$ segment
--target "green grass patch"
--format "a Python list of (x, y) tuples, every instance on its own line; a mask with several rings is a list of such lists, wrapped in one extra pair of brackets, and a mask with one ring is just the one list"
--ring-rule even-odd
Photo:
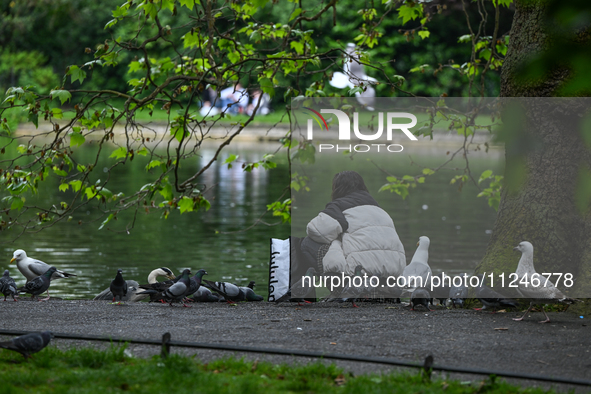
[(203, 363), (192, 357), (172, 355), (165, 359), (154, 357), (148, 359), (127, 357), (125, 353), (125, 347), (112, 347), (106, 351), (92, 348), (79, 348), (63, 351), (50, 346), (26, 362), (19, 354), (5, 350), (0, 350), (0, 393), (111, 393), (115, 392), (148, 393), (275, 393), (279, 392), (334, 393), (500, 393), (544, 393), (549, 391), (513, 386), (491, 377), (467, 382), (437, 379), (430, 380), (421, 374), (410, 370), (405, 373), (389, 373), (353, 376), (332, 365), (316, 363), (304, 365), (275, 364), (264, 362), (252, 362), (230, 358)]

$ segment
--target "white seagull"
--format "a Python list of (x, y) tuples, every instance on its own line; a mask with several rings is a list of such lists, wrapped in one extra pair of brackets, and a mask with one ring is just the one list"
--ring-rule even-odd
[(417, 244), (417, 249), (411, 260), (410, 264), (404, 268), (402, 275), (406, 280), (406, 286), (411, 288), (410, 292), (414, 291), (415, 288), (427, 286), (426, 285), (432, 276), (432, 272), (428, 262), (428, 251), (430, 243), (430, 239), (426, 236), (421, 236)]
[[(44, 274), (51, 266), (42, 261), (28, 257), (25, 251), (21, 249), (19, 249), (13, 252), (13, 257), (10, 262), (11, 263), (16, 262), (17, 268), (25, 277), (28, 282), (35, 278)], [(76, 275), (57, 269), (51, 277), (51, 280), (61, 278), (65, 278)], [(49, 299), (49, 293), (47, 290), (47, 299)]]
[[(519, 250), (522, 254), (516, 272), (518, 279), (518, 290), (523, 297), (530, 300), (530, 306), (521, 318), (514, 318), (515, 321), (521, 321), (530, 311), (534, 304), (542, 304), (541, 309), (547, 319), (538, 323), (548, 323), (550, 320), (544, 309), (544, 304), (556, 303), (571, 304), (575, 302), (580, 302), (580, 300), (570, 298), (563, 294), (550, 280), (546, 280), (546, 276), (538, 275), (539, 281), (539, 286), (532, 286), (532, 275), (536, 274), (533, 262), (533, 245), (529, 242), (523, 241), (513, 250)], [(527, 286), (524, 284), (527, 280)], [(521, 283), (522, 279), (524, 283)]]

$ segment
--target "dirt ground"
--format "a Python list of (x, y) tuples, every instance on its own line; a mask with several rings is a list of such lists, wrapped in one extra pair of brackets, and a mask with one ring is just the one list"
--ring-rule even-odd
[[(446, 309), (410, 311), (408, 307), (397, 304), (377, 304), (361, 303), (358, 309), (349, 304), (321, 303), (299, 306), (293, 303), (273, 304), (264, 302), (239, 304), (234, 306), (223, 303), (195, 304), (190, 308), (142, 302), (116, 305), (103, 301), (77, 300), (51, 300), (47, 302), (34, 302), (24, 300), (0, 302), (0, 328), (27, 331), (51, 330), (55, 333), (69, 333), (152, 339), (160, 339), (163, 333), (170, 332), (173, 340), (304, 350), (400, 359), (406, 361), (421, 362), (431, 353), (436, 365), (488, 369), (591, 380), (591, 328), (587, 319), (571, 313), (549, 313), (551, 323), (538, 324), (544, 315), (536, 311), (520, 323), (511, 320), (521, 312), (491, 313), (462, 309)], [(228, 352), (174, 347), (171, 352), (193, 354), (203, 361), (232, 355), (275, 362), (307, 363), (314, 360), (300, 357), (235, 354)], [(384, 365), (348, 362), (336, 362), (340, 366), (356, 374), (394, 369)], [(130, 345), (129, 350), (134, 356), (145, 357), (161, 352), (158, 346)], [(55, 339), (52, 344), (62, 347), (77, 345), (74, 341)], [(483, 378), (478, 376), (451, 374), (452, 378), (477, 381)], [(518, 384), (550, 386), (529, 381), (511, 381)], [(84, 342), (89, 346), (106, 346), (97, 342)], [(562, 392), (569, 386), (556, 386)], [(591, 390), (578, 387), (577, 392)]]

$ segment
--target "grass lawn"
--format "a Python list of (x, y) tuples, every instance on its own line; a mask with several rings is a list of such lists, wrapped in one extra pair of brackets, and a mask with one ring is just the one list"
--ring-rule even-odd
[(462, 382), (455, 380), (428, 380), (416, 371), (410, 370), (405, 373), (395, 373), (353, 376), (332, 365), (327, 366), (319, 363), (296, 366), (263, 362), (249, 362), (230, 358), (204, 364), (193, 358), (173, 355), (164, 360), (159, 357), (147, 359), (126, 357), (123, 347), (113, 347), (109, 350), (103, 351), (90, 348), (80, 348), (63, 351), (50, 346), (37, 354), (27, 363), (18, 353), (0, 349), (0, 393), (108, 393), (117, 392), (158, 393), (276, 393), (280, 392), (335, 393), (544, 393), (539, 389), (526, 389), (507, 384), (497, 379), (475, 377), (473, 382)]

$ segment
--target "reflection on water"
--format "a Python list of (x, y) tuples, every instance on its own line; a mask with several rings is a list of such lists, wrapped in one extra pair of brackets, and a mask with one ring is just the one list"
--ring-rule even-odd
[[(267, 294), (269, 238), (288, 238), (290, 225), (270, 226), (260, 225), (246, 232), (222, 233), (240, 230), (250, 225), (265, 212), (266, 206), (280, 196), (289, 180), (288, 163), (278, 155), (278, 168), (272, 171), (256, 170), (247, 174), (238, 163), (230, 169), (222, 164), (229, 154), (239, 154), (242, 161), (259, 161), (264, 154), (275, 149), (277, 143), (233, 143), (226, 152), (199, 181), (211, 188), (207, 195), (212, 205), (210, 211), (184, 214), (172, 213), (167, 220), (160, 218), (160, 212), (140, 213), (134, 228), (128, 235), (124, 230), (133, 213), (120, 214), (117, 221), (109, 223), (110, 229), (97, 230), (101, 222), (95, 205), (74, 214), (72, 219), (35, 234), (25, 234), (13, 243), (2, 245), (2, 268), (7, 267), (19, 285), (25, 281), (15, 266), (7, 266), (14, 250), (22, 248), (32, 257), (42, 260), (63, 270), (77, 274), (76, 278), (55, 281), (51, 287), (53, 295), (69, 298), (91, 298), (107, 287), (119, 268), (123, 269), (124, 277), (144, 283), (150, 270), (164, 265), (177, 273), (188, 266), (194, 271), (203, 267), (209, 274), (208, 279), (232, 281), (243, 285), (254, 279), (258, 285), (256, 292)], [(378, 170), (369, 181), (373, 186), (372, 194), (392, 216), (409, 260), (414, 252), (419, 235), (431, 235), (430, 260), (434, 270), (459, 271), (473, 269), (484, 252), (496, 214), (484, 200), (475, 198), (475, 189), (468, 186), (460, 194), (455, 187), (449, 185), (450, 173), (438, 174), (416, 189), (403, 201), (398, 195), (376, 192), (386, 177)], [(134, 166), (126, 165), (115, 168), (108, 186), (111, 191), (128, 193), (150, 181), (142, 166), (135, 162)], [(295, 196), (295, 207), (302, 198), (315, 199), (322, 207), (330, 198), (329, 184), (333, 174), (343, 169), (318, 157), (324, 171), (310, 180), (312, 192), (304, 196), (300, 193)], [(500, 152), (494, 151), (470, 159), (476, 174), (488, 168), (500, 173)], [(59, 203), (65, 198), (54, 183), (40, 192), (37, 198)], [(395, 163), (397, 175), (417, 172), (417, 167), (411, 167), (407, 156), (398, 156)], [(413, 159), (422, 158), (426, 167), (434, 157), (428, 145), (413, 153)], [(294, 229), (306, 222), (314, 213), (298, 211), (294, 216)], [(207, 162), (215, 150), (204, 147), (200, 162)], [(200, 163), (186, 164), (182, 171), (187, 175), (198, 169)], [(107, 152), (98, 165), (106, 167), (113, 163)], [(274, 218), (266, 216), (266, 222), (276, 222)], [(16, 234), (2, 234), (7, 239)]]

